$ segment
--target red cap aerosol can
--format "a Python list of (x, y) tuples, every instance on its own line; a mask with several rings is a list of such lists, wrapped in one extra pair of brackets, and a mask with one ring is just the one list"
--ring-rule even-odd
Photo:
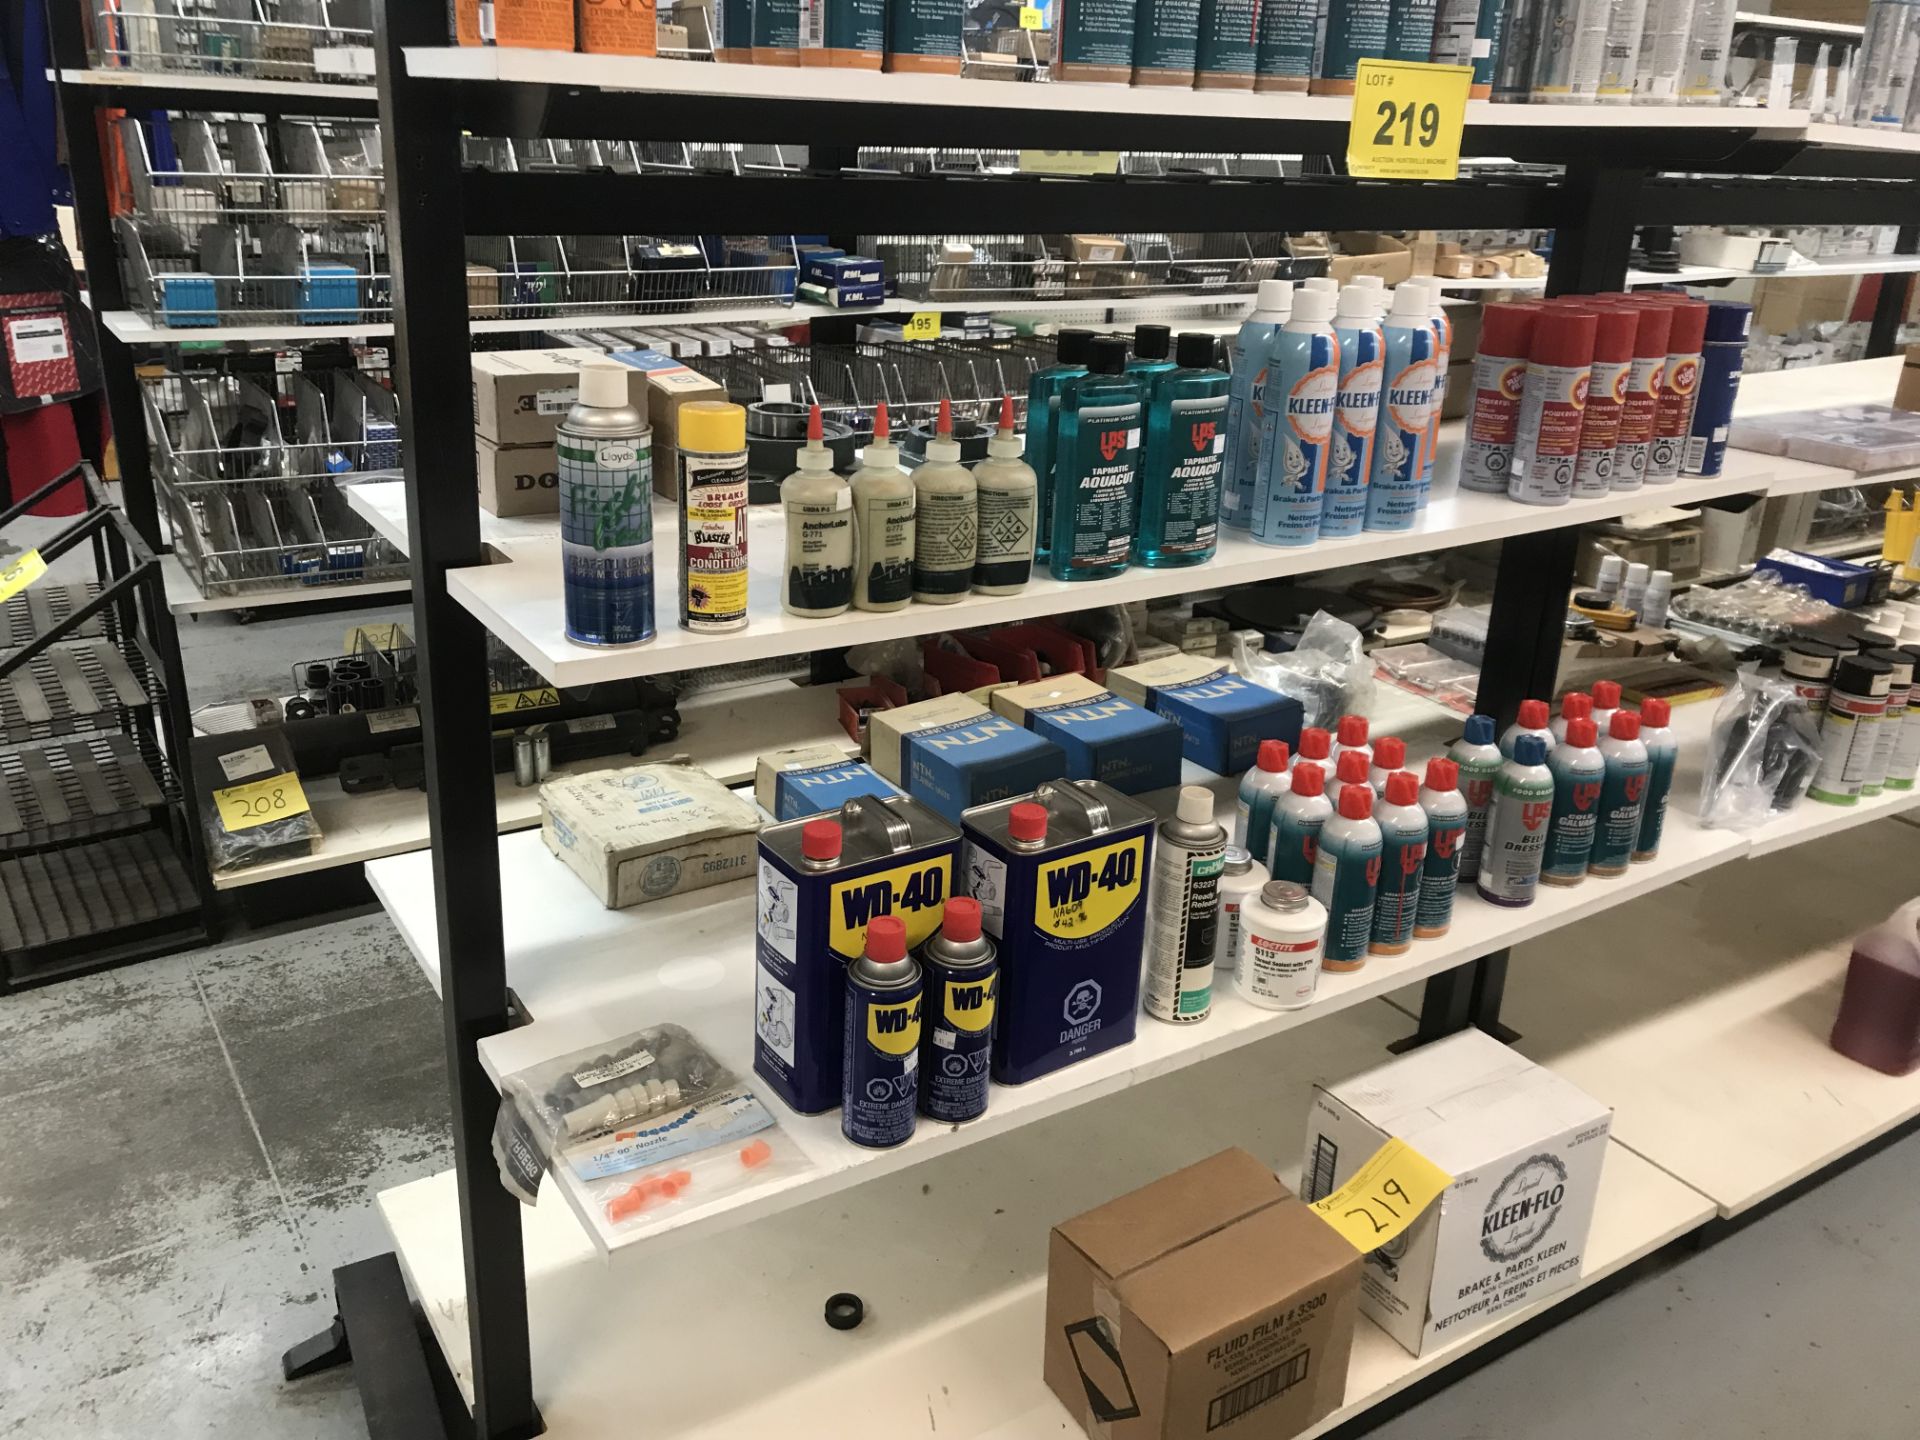
[(1506, 493), (1523, 394), (1535, 317), (1540, 307), (1534, 304), (1492, 303), (1484, 306), (1480, 339), (1474, 363), (1460, 484), (1463, 489), (1498, 494)]
[(1525, 388), (1519, 417), (1507, 494), (1510, 498), (1528, 504), (1551, 506), (1565, 504), (1572, 496), (1598, 318), (1594, 311), (1546, 305), (1535, 316)]

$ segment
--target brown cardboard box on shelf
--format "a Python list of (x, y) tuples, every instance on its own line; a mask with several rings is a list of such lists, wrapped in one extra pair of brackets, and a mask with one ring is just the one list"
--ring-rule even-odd
[(1546, 265), (1543, 258), (1531, 250), (1512, 249), (1477, 253), (1474, 257), (1473, 275), (1484, 278), (1535, 278), (1546, 275)]
[[(501, 47), (546, 49), (572, 51), (575, 47), (574, 0), (493, 0), (494, 41)], [(479, 0), (455, 0), (454, 8), (456, 41), (462, 46), (477, 46), (483, 43), (479, 28)]]
[(644, 377), (646, 387), (644, 405), (651, 429), (653, 487), (656, 494), (677, 499), (677, 415), (681, 406), (691, 401), (726, 401), (726, 387), (660, 351), (650, 350), (615, 351), (610, 358), (634, 368), (635, 375)]
[(1335, 232), (1332, 237), (1336, 252), (1330, 258), (1329, 275), (1344, 286), (1361, 274), (1377, 275), (1389, 286), (1396, 285), (1413, 274), (1412, 255), (1406, 245), (1396, 238), (1372, 232)]
[(685, 764), (649, 764), (552, 779), (541, 785), (542, 841), (609, 909), (618, 909), (753, 875), (759, 813), (706, 771)]
[(1850, 312), (1857, 276), (1838, 275), (1812, 277), (1772, 278), (1756, 283), (1753, 296), (1753, 325), (1772, 334), (1784, 335), (1817, 322), (1845, 320)]
[(1077, 262), (1106, 263), (1123, 261), (1126, 257), (1126, 243), (1117, 237), (1094, 234), (1075, 234), (1066, 236), (1067, 259)]
[(1358, 1300), (1362, 1256), (1282, 1185), (1268, 1167), (1243, 1150), (1231, 1148), (1057, 1226), (1050, 1236), (1044, 1362), (1045, 1381), (1085, 1430), (1103, 1440), (1206, 1440), (1222, 1429), (1245, 1440), (1284, 1440), (1324, 1418), (1342, 1403)]
[(1406, 233), (1404, 239), (1411, 257), (1412, 275), (1436, 275), (1435, 264), (1442, 245), (1435, 230), (1419, 230)]
[(1905, 352), (1898, 382), (1892, 402), (1893, 408), (1909, 411), (1920, 411), (1920, 345), (1908, 347)]
[(585, 53), (651, 56), (656, 54), (657, 21), (655, 0), (582, 0), (578, 7), (578, 49)]
[[(475, 433), (502, 446), (551, 443), (555, 427), (573, 405), (578, 389), (578, 373), (585, 364), (612, 358), (591, 348), (478, 352), (471, 357)], [(644, 410), (647, 403), (645, 384), (636, 377), (629, 383), (629, 403)]]
[(496, 516), (509, 517), (558, 512), (556, 446), (552, 443), (527, 445), (499, 446), (484, 437), (475, 436), (478, 498), (482, 508)]

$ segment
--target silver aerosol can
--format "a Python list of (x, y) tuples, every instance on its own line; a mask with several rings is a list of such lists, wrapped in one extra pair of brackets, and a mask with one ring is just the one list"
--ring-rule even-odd
[(1482, 898), (1502, 906), (1519, 907), (1531, 904), (1536, 897), (1553, 801), (1554, 777), (1546, 765), (1546, 740), (1538, 733), (1523, 733), (1515, 740), (1513, 757), (1504, 763), (1497, 778), (1475, 887)]
[(1150, 1016), (1171, 1023), (1198, 1023), (1210, 1014), (1214, 956), (1218, 940), (1218, 888), (1225, 861), (1227, 831), (1215, 822), (1212, 792), (1202, 787), (1188, 785), (1179, 790), (1175, 817), (1160, 824), (1150, 898), (1145, 1009)]
[(576, 643), (609, 647), (641, 644), (655, 638), (650, 426), (644, 415), (629, 403), (629, 368), (610, 362), (583, 366), (578, 401), (556, 427), (556, 468), (558, 472), (565, 632)]

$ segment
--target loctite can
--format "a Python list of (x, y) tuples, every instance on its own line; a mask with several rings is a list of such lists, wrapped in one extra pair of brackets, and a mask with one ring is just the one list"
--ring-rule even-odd
[(1647, 484), (1672, 484), (1680, 473), (1700, 380), (1701, 350), (1710, 308), (1706, 303), (1679, 297), (1659, 296), (1658, 301), (1672, 309), (1667, 356), (1655, 421), (1655, 430), (1645, 478)]
[(1609, 734), (1600, 740), (1599, 748), (1606, 761), (1588, 873), (1600, 876), (1616, 876), (1626, 873), (1638, 838), (1650, 771), (1650, 758), (1645, 744), (1639, 739), (1640, 717), (1632, 712), (1616, 711), (1609, 723)]
[(997, 951), (982, 931), (981, 904), (969, 896), (954, 896), (947, 900), (941, 927), (919, 951), (924, 986), (919, 1107), (925, 1117), (948, 1124), (970, 1121), (984, 1114), (988, 1105), (991, 1044), (998, 986)]
[(1465, 490), (1504, 494), (1508, 484), (1537, 305), (1513, 303), (1490, 303), (1484, 307), (1481, 337), (1473, 368), (1460, 483)]
[(1575, 497), (1605, 496), (1613, 487), (1613, 468), (1632, 365), (1640, 312), (1632, 307), (1598, 306), (1593, 357), (1581, 427), (1580, 445), (1573, 486)]
[(998, 945), (999, 983), (992, 1047), (991, 1077), (1001, 1084), (1021, 1084), (1131, 1041), (1135, 1037), (1155, 812), (1099, 781), (1078, 780), (1045, 783), (1030, 795), (971, 808), (962, 815), (964, 836), (963, 887), (981, 904), (983, 929)]
[(952, 888), (959, 833), (942, 817), (908, 796), (851, 798), (833, 813), (764, 827), (759, 836), (757, 911), (754, 1069), (789, 1107), (802, 1114), (819, 1114), (841, 1103), (846, 967), (862, 953), (869, 924), (877, 916), (894, 915), (905, 923), (909, 946), (922, 943), (935, 931)]
[(1469, 807), (1458, 787), (1458, 765), (1451, 759), (1436, 756), (1428, 762), (1425, 782), (1419, 791), (1419, 803), (1429, 819), (1428, 847), (1422, 870), (1414, 933), (1417, 938), (1433, 938), (1445, 935), (1450, 928), (1468, 822)]
[(1546, 763), (1554, 778), (1554, 794), (1540, 877), (1545, 884), (1575, 886), (1585, 880), (1594, 839), (1600, 798), (1606, 774), (1606, 758), (1597, 747), (1596, 726), (1591, 718), (1579, 717), (1568, 721), (1565, 742), (1555, 746)]
[(1492, 903), (1513, 908), (1531, 904), (1536, 896), (1553, 798), (1554, 778), (1545, 763), (1546, 740), (1535, 734), (1520, 734), (1514, 742), (1514, 756), (1502, 765), (1495, 787), (1476, 883), (1478, 895)]
[(1634, 348), (1620, 414), (1611, 481), (1614, 491), (1634, 491), (1644, 486), (1655, 434), (1658, 407), (1663, 388), (1672, 316), (1671, 308), (1656, 304), (1634, 304), (1637, 321)]
[(1711, 301), (1701, 349), (1700, 378), (1681, 464), (1682, 475), (1710, 476), (1720, 474), (1726, 450), (1731, 419), (1739, 388), (1752, 315), (1751, 307), (1743, 303)]
[(1554, 506), (1566, 503), (1572, 496), (1598, 316), (1594, 311), (1544, 305), (1536, 315), (1507, 491), (1509, 498), (1528, 504)]
[(869, 1148), (888, 1148), (910, 1140), (915, 1127), (923, 989), (921, 969), (908, 952), (906, 924), (896, 916), (879, 916), (867, 928), (864, 951), (847, 969), (842, 1092), (842, 1132), (849, 1141)]

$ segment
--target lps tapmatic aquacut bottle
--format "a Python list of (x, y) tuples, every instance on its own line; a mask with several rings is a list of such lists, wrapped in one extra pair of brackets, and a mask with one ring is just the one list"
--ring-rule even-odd
[(1444, 935), (1450, 927), (1468, 823), (1468, 805), (1458, 786), (1458, 765), (1450, 759), (1436, 756), (1428, 761), (1425, 781), (1418, 793), (1419, 804), (1428, 817), (1429, 835), (1414, 933), (1420, 939)]
[(1328, 908), (1328, 926), (1322, 966), (1330, 971), (1351, 971), (1362, 967), (1371, 941), (1376, 889), (1382, 867), (1382, 838), (1380, 825), (1372, 818), (1372, 798), (1369, 786), (1350, 784), (1341, 786), (1338, 812), (1324, 823), (1319, 836), (1311, 894)]
[(1385, 791), (1375, 803), (1373, 817), (1382, 832), (1382, 850), (1369, 949), (1372, 954), (1403, 954), (1410, 948), (1416, 924), (1429, 839), (1428, 816), (1419, 803), (1419, 781), (1409, 772), (1399, 770), (1390, 775)]
[(845, 612), (852, 600), (854, 548), (852, 496), (847, 482), (833, 472), (834, 454), (824, 445), (821, 407), (815, 403), (810, 410), (807, 441), (796, 456), (797, 469), (782, 482), (781, 496), (786, 526), (786, 575), (781, 600), (787, 613), (810, 618), (825, 618)]
[(641, 644), (655, 638), (650, 428), (644, 415), (630, 405), (626, 367), (608, 361), (583, 366), (578, 400), (556, 429), (565, 632), (576, 643), (610, 647)]
[(1290, 318), (1293, 293), (1291, 281), (1264, 280), (1259, 283), (1255, 310), (1242, 324), (1235, 340), (1226, 417), (1227, 442), (1220, 513), (1225, 524), (1243, 530), (1250, 528), (1258, 446), (1259, 414), (1256, 403), (1265, 380), (1273, 336)]
[(1141, 382), (1143, 395), (1150, 395), (1154, 378), (1177, 367), (1171, 352), (1173, 335), (1169, 326), (1154, 324), (1142, 324), (1135, 327), (1131, 349), (1132, 354), (1126, 365), (1126, 372)]
[(1151, 569), (1199, 564), (1213, 557), (1217, 544), (1221, 481), (1227, 448), (1225, 420), (1229, 399), (1229, 376), (1214, 366), (1215, 337), (1202, 333), (1182, 333), (1176, 347), (1177, 368), (1154, 374), (1147, 404), (1147, 429), (1140, 481), (1139, 532), (1132, 545), (1132, 558)]
[(922, 1039), (919, 1060), (919, 1113), (942, 1123), (962, 1123), (982, 1116), (988, 1107), (991, 1046), (998, 987), (997, 952), (992, 940), (984, 934), (980, 901), (966, 896), (950, 896), (944, 903), (941, 928), (922, 945), (919, 958), (923, 970)]
[(1649, 753), (1649, 771), (1639, 831), (1631, 859), (1636, 863), (1650, 862), (1657, 857), (1662, 836), (1665, 816), (1678, 759), (1678, 742), (1670, 726), (1670, 703), (1664, 699), (1651, 696), (1640, 705), (1640, 738)]
[(1298, 546), (1312, 543), (1319, 534), (1338, 385), (1338, 338), (1330, 322), (1335, 308), (1335, 297), (1316, 290), (1296, 293), (1292, 317), (1273, 337), (1266, 379), (1258, 404), (1260, 433), (1251, 527), (1254, 538), (1270, 545)]
[(1245, 772), (1238, 787), (1234, 843), (1247, 849), (1252, 856), (1264, 864), (1271, 853), (1273, 817), (1276, 805), (1291, 789), (1288, 767), (1288, 749), (1284, 740), (1266, 739), (1258, 745), (1255, 765)]
[(1476, 881), (1481, 898), (1509, 908), (1530, 905), (1536, 896), (1548, 825), (1552, 809), (1554, 780), (1546, 764), (1546, 740), (1539, 734), (1529, 733), (1518, 736), (1513, 757), (1504, 762), (1496, 779)]
[(1545, 752), (1550, 752), (1556, 742), (1550, 727), (1547, 703), (1541, 700), (1523, 700), (1520, 704), (1516, 720), (1500, 737), (1499, 746), (1502, 756), (1511, 759), (1514, 754), (1515, 743), (1520, 736), (1530, 734), (1541, 738)]
[(972, 473), (960, 463), (962, 448), (953, 438), (950, 400), (942, 397), (934, 437), (927, 442), (925, 462), (913, 472), (916, 500), (913, 597), (916, 602), (946, 604), (963, 598), (971, 586), (977, 551), (977, 485)]
[(1431, 410), (1420, 462), (1417, 505), (1420, 510), (1427, 509), (1431, 491), (1443, 409), (1446, 397), (1453, 336), (1452, 322), (1444, 307), (1442, 290), (1436, 284), (1429, 286), (1430, 315), (1435, 337), (1435, 374)]
[(1022, 444), (1015, 434), (1012, 398), (1003, 394), (997, 432), (988, 440), (988, 457), (972, 469), (977, 489), (978, 538), (972, 581), (974, 593), (1000, 595), (1016, 593), (1028, 583), (1032, 570), (1037, 522), (1038, 486), (1036, 472), (1021, 458)]
[(1609, 734), (1598, 744), (1606, 763), (1594, 841), (1589, 861), (1589, 873), (1601, 876), (1617, 876), (1627, 872), (1638, 837), (1650, 769), (1650, 757), (1639, 735), (1639, 715), (1619, 710), (1611, 718)]
[(1137, 521), (1138, 465), (1143, 419), (1142, 388), (1137, 377), (1126, 375), (1126, 341), (1102, 335), (1091, 343), (1088, 373), (1070, 383), (1062, 397), (1058, 417), (1052, 494), (1049, 569), (1054, 578), (1064, 581), (1103, 579), (1125, 572)]
[(847, 1139), (864, 1147), (883, 1148), (906, 1143), (915, 1129), (923, 991), (922, 970), (907, 951), (905, 923), (897, 916), (881, 915), (868, 922), (863, 954), (846, 967), (847, 1000), (842, 1076), (842, 1130)]
[(1393, 304), (1384, 327), (1384, 384), (1368, 490), (1365, 528), (1370, 531), (1403, 531), (1411, 529), (1419, 510), (1420, 466), (1431, 422), (1437, 381), (1436, 340), (1426, 288), (1406, 281), (1393, 291)]
[(1225, 862), (1227, 832), (1213, 821), (1213, 794), (1203, 787), (1185, 786), (1178, 793), (1175, 816), (1160, 825), (1152, 878), (1144, 1005), (1149, 1016), (1172, 1023), (1198, 1023), (1210, 1014), (1214, 958), (1218, 941), (1218, 886)]
[(1556, 746), (1565, 743), (1568, 724), (1575, 719), (1593, 719), (1593, 697), (1586, 692), (1570, 691), (1561, 697), (1559, 713), (1550, 722), (1550, 731), (1554, 738)]
[(1291, 773), (1292, 789), (1277, 802), (1274, 815), (1272, 852), (1267, 863), (1273, 879), (1311, 885), (1320, 832), (1334, 810), (1325, 793), (1325, 773), (1317, 763), (1297, 763)]
[(1556, 746), (1546, 761), (1554, 779), (1554, 793), (1540, 878), (1546, 883), (1561, 886), (1577, 885), (1585, 879), (1595, 833), (1600, 795), (1606, 771), (1606, 759), (1597, 747), (1597, 733), (1591, 718), (1579, 717), (1568, 722), (1565, 742)]
[(1351, 284), (1339, 292), (1334, 324), (1339, 346), (1339, 371), (1332, 445), (1318, 535), (1329, 538), (1355, 536), (1364, 528), (1367, 493), (1382, 395), (1384, 338), (1378, 318), (1376, 292)]
[(1065, 329), (1056, 336), (1056, 364), (1036, 370), (1029, 381), (1025, 459), (1035, 473), (1038, 482), (1039, 526), (1036, 538), (1035, 558), (1043, 563), (1047, 555), (1053, 470), (1056, 454), (1058, 409), (1067, 385), (1086, 373), (1086, 364), (1094, 334), (1086, 329)]
[(1468, 807), (1467, 831), (1463, 843), (1459, 875), (1462, 882), (1476, 879), (1497, 778), (1504, 758), (1495, 740), (1495, 720), (1489, 716), (1473, 715), (1465, 723), (1463, 737), (1449, 748), (1449, 757), (1456, 763), (1458, 784)]
[(883, 402), (875, 410), (873, 440), (863, 449), (861, 467), (850, 481), (855, 525), (854, 608), (866, 611), (891, 611), (903, 608), (912, 600), (912, 567), (915, 550), (915, 492), (913, 480), (899, 467), (900, 449), (890, 442), (887, 409)]

